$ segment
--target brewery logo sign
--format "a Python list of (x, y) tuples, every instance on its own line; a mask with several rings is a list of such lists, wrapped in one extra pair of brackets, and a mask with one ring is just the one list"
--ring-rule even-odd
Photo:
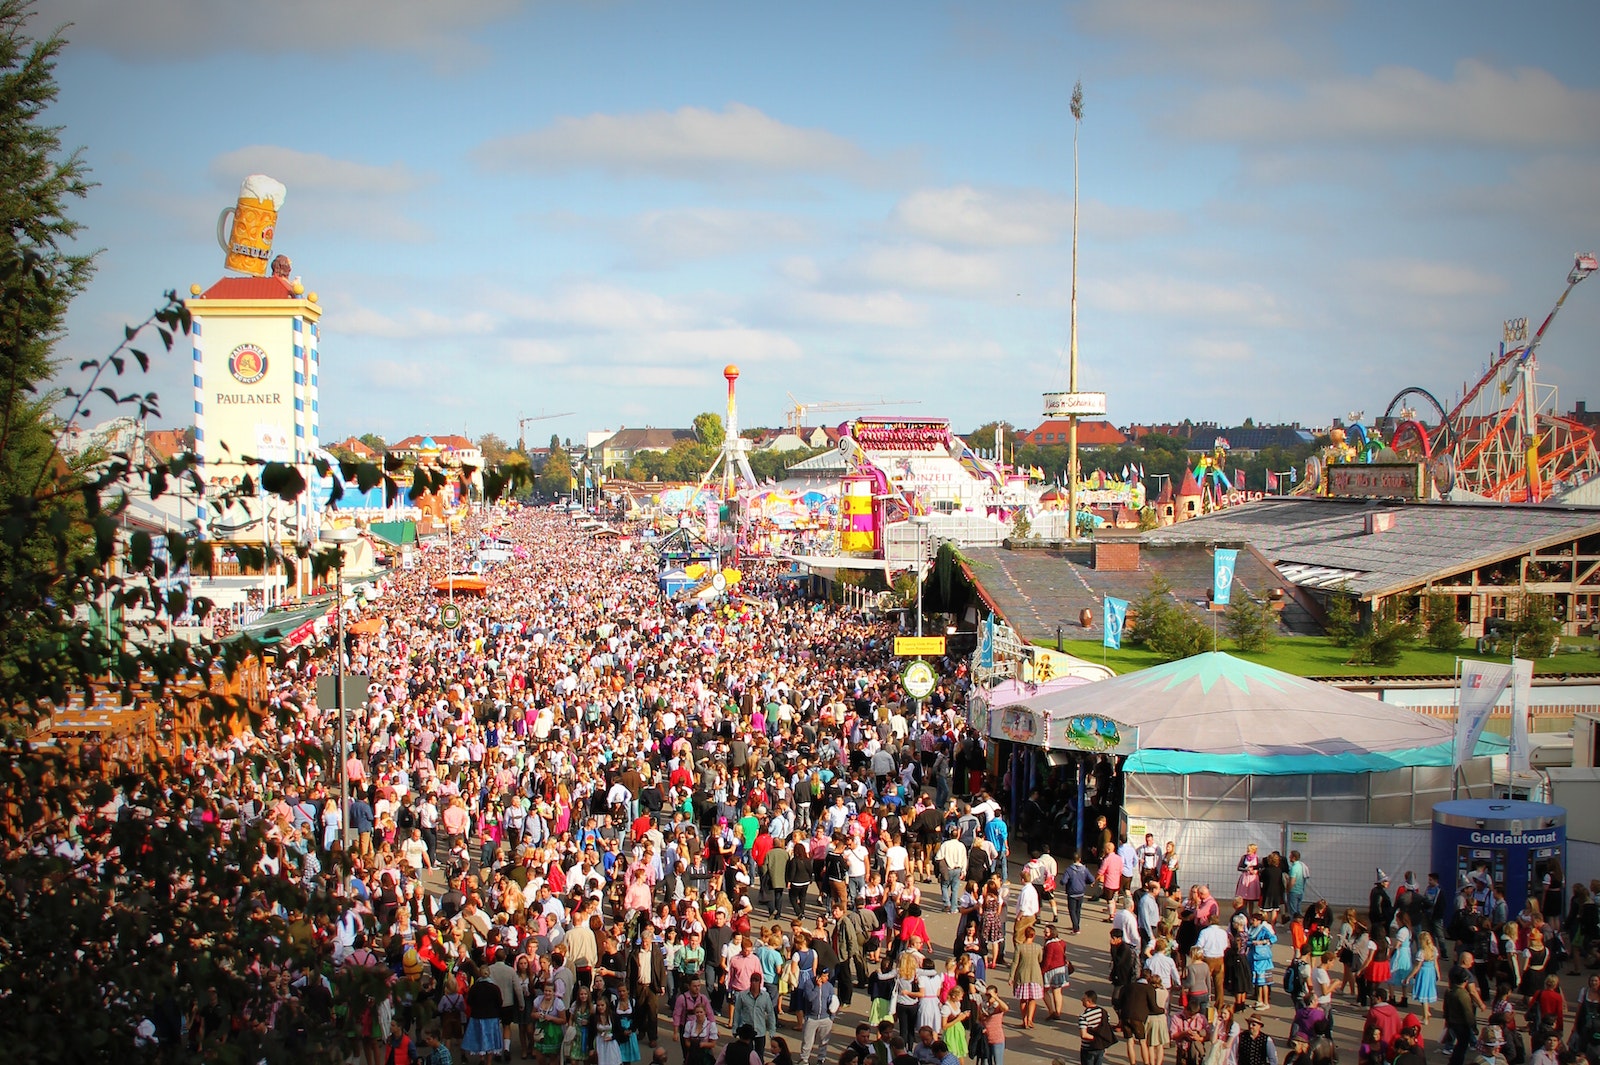
[(234, 348), (229, 356), (228, 365), (231, 375), (242, 384), (252, 385), (258, 382), (266, 375), (268, 365), (267, 356), (256, 344), (244, 343)]

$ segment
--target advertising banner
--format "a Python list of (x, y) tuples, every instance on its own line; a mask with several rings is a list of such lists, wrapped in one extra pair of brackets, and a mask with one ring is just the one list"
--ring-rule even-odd
[(1230, 600), (1231, 585), (1235, 569), (1238, 551), (1234, 549), (1219, 549), (1214, 550), (1214, 567), (1213, 600), (1217, 605), (1228, 605)]
[(1506, 689), (1512, 674), (1512, 667), (1507, 664), (1462, 660), (1460, 664), (1460, 681), (1453, 765), (1459, 767), (1470, 759), (1492, 710)]

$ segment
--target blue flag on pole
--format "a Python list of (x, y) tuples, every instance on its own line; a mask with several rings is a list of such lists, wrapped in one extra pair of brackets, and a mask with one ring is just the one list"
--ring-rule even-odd
[(981, 632), (978, 654), (978, 664), (980, 668), (993, 668), (994, 658), (995, 621), (992, 614), (985, 619)]
[(1213, 601), (1220, 605), (1228, 605), (1230, 601), (1230, 592), (1238, 553), (1236, 549), (1216, 549), (1214, 553), (1214, 572)]
[(1103, 647), (1120, 650), (1122, 633), (1129, 605), (1128, 601), (1106, 595), (1103, 601)]

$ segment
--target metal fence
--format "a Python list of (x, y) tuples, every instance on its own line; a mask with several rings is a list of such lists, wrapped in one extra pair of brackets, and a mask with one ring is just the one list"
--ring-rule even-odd
[(1307, 900), (1326, 898), (1334, 907), (1364, 906), (1379, 867), (1391, 875), (1397, 885), (1408, 870), (1422, 883), (1430, 869), (1431, 831), (1429, 827), (1396, 828), (1387, 826), (1310, 824), (1275, 822), (1129, 819), (1129, 838), (1140, 842), (1146, 832), (1153, 834), (1158, 846), (1175, 841), (1180, 859), (1179, 882), (1184, 885), (1207, 884), (1219, 899), (1232, 899), (1237, 885), (1239, 862), (1250, 843), (1256, 844), (1263, 859), (1275, 850), (1286, 860), (1291, 851), (1299, 851), (1309, 870)]

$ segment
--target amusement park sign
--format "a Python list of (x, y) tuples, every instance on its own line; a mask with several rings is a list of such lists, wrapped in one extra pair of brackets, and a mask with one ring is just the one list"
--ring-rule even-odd
[(1368, 464), (1353, 463), (1349, 464), (1334, 464), (1327, 467), (1329, 494), (1336, 497), (1389, 498), (1422, 499), (1426, 483), (1423, 464), (1418, 463), (1382, 463)]
[(1107, 414), (1106, 394), (1102, 392), (1059, 392), (1057, 393), (1045, 393), (1043, 399), (1044, 413), (1046, 417), (1079, 416), (1097, 416)]

